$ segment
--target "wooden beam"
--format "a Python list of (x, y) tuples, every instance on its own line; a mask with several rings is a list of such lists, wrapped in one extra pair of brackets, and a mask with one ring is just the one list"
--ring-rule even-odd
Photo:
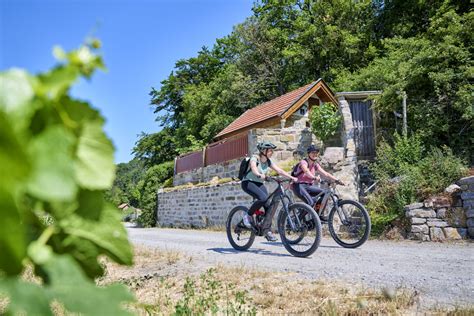
[(295, 111), (301, 107), (304, 102), (308, 100), (310, 96), (314, 94), (321, 86), (321, 81), (319, 81), (309, 90), (296, 102), (280, 116), (284, 119), (286, 119), (292, 115)]
[(280, 125), (280, 120), (281, 120), (279, 116), (275, 116), (266, 120), (247, 126), (232, 132), (225, 134), (218, 138), (216, 138), (216, 142), (223, 140), (248, 131), (255, 128), (263, 128), (268, 127), (274, 125)]
[[(324, 81), (320, 80), (307, 92), (296, 102), (287, 110), (282, 114), (282, 119), (286, 119), (291, 116), (294, 112), (300, 108), (304, 102), (308, 100), (312, 95), (317, 94), (319, 98), (325, 102), (327, 100), (337, 106), (339, 104), (330, 90), (324, 82)], [(318, 95), (318, 91), (324, 92), (325, 100), (320, 96)]]

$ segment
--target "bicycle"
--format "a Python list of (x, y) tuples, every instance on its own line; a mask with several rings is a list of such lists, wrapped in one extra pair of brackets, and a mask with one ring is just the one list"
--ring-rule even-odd
[[(328, 184), (324, 190), (313, 198), (315, 202), (312, 206), (320, 218), (322, 223), (327, 223), (331, 237), (341, 246), (347, 248), (357, 248), (366, 242), (370, 234), (371, 228), (371, 221), (368, 213), (364, 206), (358, 202), (353, 200), (344, 200), (340, 198), (336, 189), (336, 183), (332, 182), (322, 181), (321, 184)], [(329, 215), (326, 214), (330, 208)]]
[(278, 230), (282, 243), (287, 251), (294, 256), (299, 257), (307, 257), (314, 253), (319, 246), (321, 239), (322, 231), (320, 219), (315, 211), (307, 204), (294, 202), (292, 195), (288, 186), (282, 184), (291, 180), (274, 177), (266, 177), (266, 181), (270, 182), (272, 181), (277, 183), (277, 187), (268, 197), (265, 205), (268, 204), (267, 211), (257, 210), (254, 215), (254, 223), (252, 228), (247, 228), (243, 223), (243, 216), (249, 212), (246, 206), (237, 206), (231, 210), (227, 218), (226, 225), (226, 230), (229, 241), (233, 248), (240, 251), (248, 250), (252, 245), (256, 236), (263, 236), (266, 230), (270, 229), (273, 218), (281, 202), (281, 206), (277, 220)]

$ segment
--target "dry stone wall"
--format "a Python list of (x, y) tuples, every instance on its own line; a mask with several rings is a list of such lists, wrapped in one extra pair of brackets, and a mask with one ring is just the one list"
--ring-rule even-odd
[(461, 191), (452, 195), (452, 199), (440, 197), (426, 200), (422, 203), (416, 203), (405, 206), (405, 215), (410, 224), (408, 238), (415, 240), (428, 241), (461, 240), (469, 237), (474, 238), (474, 176), (470, 176), (462, 179), (458, 181)]
[(237, 178), (238, 174), (239, 167), (241, 159), (235, 159), (233, 160), (227, 161), (220, 164), (211, 165), (186, 172), (179, 173), (174, 176), (173, 183), (176, 186), (188, 183), (209, 182), (212, 178), (216, 177), (223, 178)]

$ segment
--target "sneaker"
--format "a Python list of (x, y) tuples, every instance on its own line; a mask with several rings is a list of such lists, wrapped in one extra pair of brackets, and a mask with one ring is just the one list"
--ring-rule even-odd
[(243, 222), (244, 226), (248, 228), (252, 228), (253, 227), (252, 222), (252, 217), (250, 215), (246, 214), (243, 217)]
[(277, 241), (277, 239), (273, 234), (271, 231), (269, 231), (265, 234), (265, 238), (269, 241), (273, 242)]

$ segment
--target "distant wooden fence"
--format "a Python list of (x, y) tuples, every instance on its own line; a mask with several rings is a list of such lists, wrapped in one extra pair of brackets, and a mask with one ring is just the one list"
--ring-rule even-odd
[(248, 147), (248, 133), (244, 133), (234, 137), (210, 144), (203, 149), (177, 157), (175, 161), (175, 174), (176, 174), (207, 166), (224, 162), (246, 156), (249, 152)]
[(194, 152), (188, 153), (179, 157), (175, 160), (175, 174), (190, 170), (197, 169), (203, 167), (203, 150), (199, 150)]

